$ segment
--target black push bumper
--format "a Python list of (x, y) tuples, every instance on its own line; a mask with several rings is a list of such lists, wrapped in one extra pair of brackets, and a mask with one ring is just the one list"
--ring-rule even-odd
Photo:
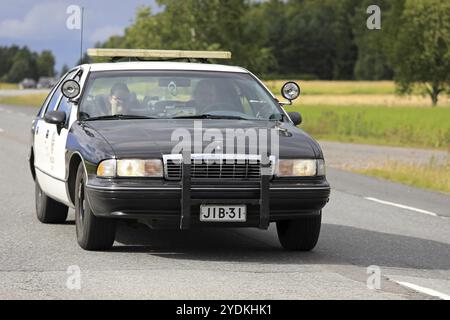
[[(144, 220), (156, 223), (163, 222), (164, 225), (186, 229), (192, 226), (210, 226), (257, 227), (263, 229), (268, 228), (270, 222), (287, 219), (294, 219), (307, 215), (316, 214), (328, 203), (330, 192), (330, 187), (325, 177), (299, 180), (285, 179), (274, 179), (270, 176), (263, 175), (259, 181), (250, 182), (222, 181), (216, 184), (206, 181), (191, 181), (189, 172), (190, 168), (183, 168), (183, 177), (181, 181), (148, 180), (144, 182), (140, 180), (106, 180), (93, 177), (89, 181), (86, 188), (89, 204), (95, 215), (101, 217)], [(201, 204), (247, 204), (247, 222), (219, 223), (221, 224), (200, 222), (199, 215)]]

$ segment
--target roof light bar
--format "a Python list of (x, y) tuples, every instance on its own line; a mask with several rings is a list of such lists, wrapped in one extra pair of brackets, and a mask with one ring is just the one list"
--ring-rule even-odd
[(231, 59), (231, 52), (227, 51), (196, 51), (174, 50), (157, 50), (135, 49), (88, 49), (87, 53), (91, 57), (112, 57), (116, 58), (119, 57), (142, 58), (180, 58), (203, 59)]

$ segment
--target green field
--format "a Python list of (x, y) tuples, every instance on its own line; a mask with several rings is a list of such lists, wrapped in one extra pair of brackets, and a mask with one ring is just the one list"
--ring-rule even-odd
[(450, 147), (450, 108), (396, 107), (373, 106), (369, 108), (355, 106), (347, 107), (343, 106), (337, 107), (329, 106), (296, 105), (285, 108), (289, 111), (299, 111), (303, 117), (302, 128), (316, 138), (326, 140), (398, 146), (404, 146), (445, 149)]

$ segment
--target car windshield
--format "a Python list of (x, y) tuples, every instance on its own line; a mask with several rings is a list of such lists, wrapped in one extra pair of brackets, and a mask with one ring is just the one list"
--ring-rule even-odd
[(109, 71), (107, 72), (94, 72), (90, 75), (87, 86), (80, 105), (80, 120), (87, 120), (160, 119), (189, 119), (202, 118), (240, 120), (282, 120), (282, 110), (270, 94), (251, 75), (243, 73), (185, 71)]

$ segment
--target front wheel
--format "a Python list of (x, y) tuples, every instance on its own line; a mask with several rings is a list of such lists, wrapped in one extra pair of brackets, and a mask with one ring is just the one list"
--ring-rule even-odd
[(316, 245), (319, 238), (321, 223), (321, 210), (313, 215), (293, 220), (282, 220), (277, 222), (277, 230), (279, 241), (284, 249), (296, 251), (311, 251)]
[(49, 197), (44, 193), (39, 185), (38, 181), (36, 179), (35, 186), (35, 196), (36, 214), (39, 221), (46, 224), (56, 224), (63, 223), (66, 221), (68, 213), (68, 207), (56, 201)]
[(114, 242), (116, 228), (115, 221), (111, 219), (99, 218), (94, 215), (86, 198), (85, 189), (86, 176), (83, 163), (80, 163), (77, 173), (75, 195), (75, 216), (77, 240), (81, 247), (86, 250), (106, 250), (111, 248)]

